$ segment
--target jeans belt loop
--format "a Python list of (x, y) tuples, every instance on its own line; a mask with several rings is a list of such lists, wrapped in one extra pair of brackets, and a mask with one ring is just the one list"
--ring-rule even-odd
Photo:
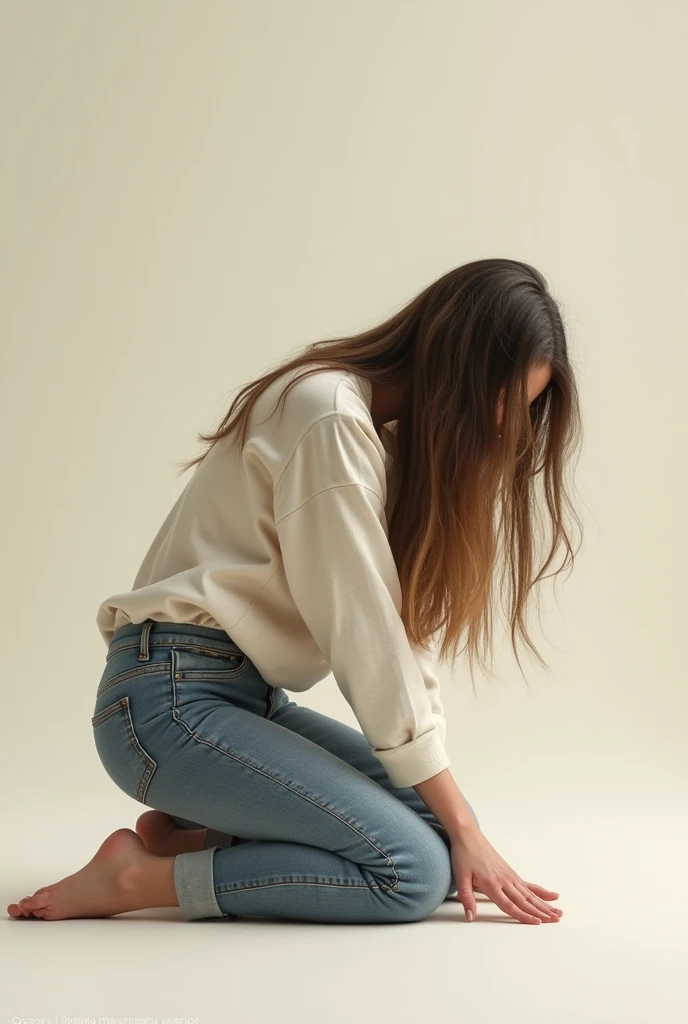
[(138, 661), (145, 661), (150, 660), (149, 639), (149, 635), (153, 624), (153, 620), (146, 620), (143, 625), (141, 633), (139, 657)]

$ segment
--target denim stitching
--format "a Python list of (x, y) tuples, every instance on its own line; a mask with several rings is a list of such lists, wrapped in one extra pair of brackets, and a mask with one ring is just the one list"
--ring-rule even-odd
[(129, 697), (126, 696), (122, 699), (124, 703), (125, 719), (125, 723), (131, 744), (134, 749), (144, 761), (145, 765), (144, 772), (139, 783), (137, 799), (143, 803), (148, 786), (157, 767), (157, 763), (143, 748), (134, 729), (130, 706)]
[(215, 895), (225, 895), (232, 892), (244, 892), (246, 891), (285, 885), (302, 885), (344, 888), (367, 890), (374, 888), (381, 889), (386, 892), (391, 892), (396, 891), (396, 887), (390, 888), (386, 888), (375, 883), (368, 884), (364, 883), (338, 883), (319, 881), (286, 880), (281, 882), (269, 883), (259, 883), (254, 885), (250, 885), (237, 886), (233, 888), (225, 888), (221, 886), (214, 887)]
[(134, 751), (143, 763), (143, 773), (138, 785), (136, 799), (140, 802), (144, 802), (145, 795), (152, 776), (157, 767), (157, 763), (142, 746), (134, 729), (131, 713), (129, 697), (126, 696), (103, 709), (91, 718), (92, 727), (95, 729), (117, 711), (122, 712), (126, 732), (130, 743)]
[(160, 671), (168, 672), (171, 663), (170, 661), (147, 664), (145, 667), (139, 667), (123, 670), (105, 683), (100, 685), (97, 690), (97, 696), (101, 695), (117, 683)]
[[(208, 646), (203, 647), (198, 643), (188, 643), (180, 641), (173, 642), (167, 640), (151, 640), (148, 647), (176, 647), (186, 649), (193, 651), (208, 652), (216, 656), (229, 655), (238, 656), (239, 649), (228, 649), (227, 645), (215, 647), (209, 646), (213, 641), (204, 641)], [(109, 648), (105, 658), (106, 662), (116, 655), (124, 651), (135, 650), (140, 651), (140, 642), (134, 637), (131, 643), (125, 641), (117, 644), (116, 646)], [(245, 656), (244, 652), (240, 652)]]
[(382, 888), (388, 892), (397, 892), (400, 881), (393, 858), (386, 853), (358, 828), (339, 814), (329, 808), (325, 807), (316, 800), (298, 791), (285, 782), (260, 767), (204, 738), (194, 732), (181, 720), (179, 711), (177, 707), (172, 707), (172, 714), (175, 721), (187, 731), (189, 735), (199, 742), (211, 747), (226, 755), (288, 789), (295, 795), (308, 801), (336, 818), (355, 832), (377, 851), (380, 855), (386, 859), (394, 875), (394, 883), (391, 887), (375, 885), (376, 888)]
[(121, 700), (119, 700), (114, 703), (102, 709), (96, 714), (91, 717), (91, 725), (94, 727), (100, 724), (122, 707)]
[(220, 681), (225, 680), (233, 680), (242, 676), (247, 670), (250, 663), (248, 658), (244, 658), (244, 663), (234, 668), (218, 669), (188, 669), (177, 671), (175, 666), (175, 678), (186, 680), (202, 680), (204, 679)]

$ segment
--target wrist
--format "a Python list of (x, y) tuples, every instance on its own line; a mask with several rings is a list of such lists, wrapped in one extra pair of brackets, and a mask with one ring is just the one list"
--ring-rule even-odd
[(458, 821), (454, 821), (451, 825), (446, 828), (450, 841), (458, 840), (467, 834), (478, 832), (480, 831), (475, 819), (471, 818)]
[(414, 786), (418, 794), (440, 823), (450, 838), (458, 838), (480, 830), (471, 808), (459, 790), (448, 767), (430, 778)]

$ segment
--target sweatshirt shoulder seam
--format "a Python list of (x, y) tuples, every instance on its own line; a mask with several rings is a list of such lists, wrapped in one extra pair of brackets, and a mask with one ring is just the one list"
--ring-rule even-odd
[(276, 478), (273, 487), (273, 492), (276, 498), (278, 489), (284, 475), (296, 453), (300, 444), (309, 432), (323, 420), (335, 417), (343, 419), (351, 420), (356, 423), (360, 422), (359, 417), (352, 413), (334, 410), (322, 414), (308, 424), (303, 430), (295, 442), (291, 452), (285, 461)]
[(275, 521), (276, 526), (290, 516), (301, 509), (319, 495), (331, 490), (336, 490), (348, 487), (359, 487), (371, 493), (378, 501), (382, 507), (383, 503), (378, 493), (367, 485), (359, 482), (353, 482), (342, 484), (336, 484), (323, 488), (316, 492), (294, 509), (285, 514)]

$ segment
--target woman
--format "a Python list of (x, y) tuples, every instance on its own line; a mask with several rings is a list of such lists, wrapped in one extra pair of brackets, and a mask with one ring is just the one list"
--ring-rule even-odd
[[(479, 890), (516, 921), (533, 924), (558, 920), (557, 893), (522, 879), (492, 847), (449, 771), (442, 701), (429, 653), (430, 640), (440, 633), (440, 657), (455, 655), (465, 630), (470, 667), (489, 650), (498, 540), (505, 540), (512, 646), (518, 632), (543, 665), (523, 623), (526, 599), (563, 544), (570, 565), (574, 554), (564, 524), (563, 468), (580, 432), (577, 394), (558, 306), (535, 268), (511, 259), (484, 259), (451, 270), (380, 326), (356, 336), (320, 342), (243, 388), (202, 455), (183, 467), (198, 467), (162, 524), (130, 589), (101, 602), (96, 623), (109, 648), (92, 718), (96, 749), (107, 773), (122, 790), (149, 808), (131, 829), (113, 831), (82, 870), (7, 907), (11, 917), (59, 918), (105, 916), (157, 906), (179, 906), (185, 919), (267, 917), (329, 922), (405, 922), (423, 919), (454, 893), (472, 921)], [(295, 703), (284, 690), (306, 691), (332, 671), (363, 732)], [(537, 481), (542, 482), (553, 536), (544, 562), (535, 573), (532, 521)]]

